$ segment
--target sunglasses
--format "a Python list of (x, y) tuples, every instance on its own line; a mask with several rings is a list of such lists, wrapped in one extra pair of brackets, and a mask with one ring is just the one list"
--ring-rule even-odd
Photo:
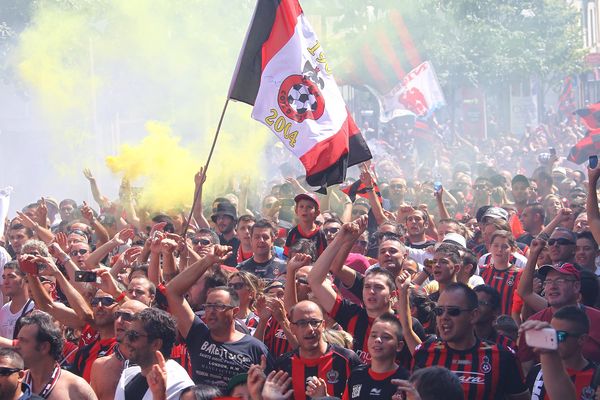
[(141, 337), (147, 337), (150, 335), (143, 334), (138, 332), (134, 330), (129, 330), (125, 332), (125, 336), (129, 342), (135, 342)]
[(559, 238), (557, 239), (549, 239), (548, 242), (547, 242), (549, 246), (553, 246), (553, 245), (557, 244), (561, 246), (568, 245), (572, 245), (576, 244), (572, 241), (568, 239), (564, 238)]
[(297, 283), (305, 285), (308, 285), (308, 280), (306, 278), (302, 277), (298, 278), (296, 280)]
[(237, 282), (235, 283), (229, 283), (228, 286), (229, 287), (235, 290), (240, 290), (242, 289), (247, 285), (243, 282)]
[(12, 368), (4, 367), (0, 367), (0, 376), (8, 376), (14, 373), (21, 371), (23, 369), (17, 368)]
[(570, 337), (577, 338), (581, 336), (581, 334), (576, 334), (565, 331), (559, 330), (556, 331), (557, 337), (558, 344), (559, 343), (564, 342)]
[(203, 246), (206, 246), (211, 244), (211, 241), (207, 239), (192, 239), (192, 244), (197, 245), (199, 244)]
[(338, 232), (339, 232), (340, 229), (338, 228), (325, 228), (327, 229), (323, 229), (324, 233), (329, 234), (334, 234)]
[(235, 306), (217, 303), (215, 304), (208, 303), (202, 306), (201, 305), (201, 309), (205, 311), (211, 310), (219, 312), (222, 312), (235, 308)]
[(314, 329), (319, 327), (323, 322), (323, 320), (311, 319), (307, 320), (299, 320), (295, 322), (290, 322), (293, 324), (299, 327), (300, 328), (305, 328), (309, 326), (309, 325)]
[(77, 250), (72, 250), (69, 254), (70, 256), (75, 257), (79, 255), (83, 255), (89, 252), (88, 251), (87, 249), (79, 249)]
[(115, 320), (119, 318), (126, 322), (132, 322), (134, 318), (134, 314), (132, 313), (125, 312), (121, 311), (115, 311), (114, 314)]
[(473, 310), (471, 309), (460, 309), (459, 307), (455, 307), (451, 306), (447, 307), (438, 306), (433, 309), (434, 314), (439, 317), (445, 314), (446, 312), (450, 317), (455, 317), (459, 316), (462, 312), (468, 312)]
[(93, 297), (91, 301), (91, 305), (93, 306), (97, 306), (100, 304), (105, 307), (108, 307), (112, 305), (116, 302), (112, 297)]

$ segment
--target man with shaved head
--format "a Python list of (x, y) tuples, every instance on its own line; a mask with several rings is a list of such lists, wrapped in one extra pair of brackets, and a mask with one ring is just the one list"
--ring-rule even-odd
[(333, 344), (328, 344), (323, 337), (325, 326), (323, 312), (317, 304), (308, 300), (304, 300), (295, 305), (289, 312), (291, 328), (299, 344), (298, 348), (276, 360), (275, 369), (286, 371), (293, 379), (294, 398), (304, 400), (308, 396), (313, 397), (324, 396), (327, 388), (327, 395), (342, 397), (347, 379), (352, 369), (361, 364), (360, 359), (353, 351)]
[(90, 383), (99, 400), (107, 399), (105, 400), (113, 399), (120, 377), (125, 365), (125, 361), (128, 357), (126, 346), (120, 346), (124, 339), (126, 331), (128, 330), (134, 315), (138, 312), (148, 308), (147, 305), (137, 300), (128, 300), (122, 304), (114, 314), (114, 327), (117, 343), (111, 355), (99, 358), (94, 361), (91, 368), (91, 379)]

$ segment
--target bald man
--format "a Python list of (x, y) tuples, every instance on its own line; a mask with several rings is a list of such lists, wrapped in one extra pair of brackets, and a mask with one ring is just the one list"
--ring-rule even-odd
[(114, 314), (114, 327), (117, 344), (113, 353), (107, 356), (96, 359), (93, 363), (91, 369), (91, 379), (90, 383), (99, 400), (111, 400), (114, 398), (116, 389), (123, 370), (125, 366), (125, 361), (128, 357), (125, 346), (120, 346), (130, 325), (134, 314), (147, 308), (147, 305), (137, 300), (129, 300), (122, 304)]
[(328, 344), (325, 340), (323, 334), (325, 327), (323, 312), (317, 304), (308, 300), (300, 301), (289, 312), (292, 333), (296, 336), (299, 346), (292, 352), (284, 355), (276, 360), (275, 369), (286, 371), (293, 379), (294, 399), (299, 400), (305, 400), (307, 395), (313, 397), (322, 396), (325, 394), (316, 390), (327, 388), (327, 395), (342, 397), (347, 379), (352, 369), (361, 364), (360, 359), (353, 351), (333, 344)]

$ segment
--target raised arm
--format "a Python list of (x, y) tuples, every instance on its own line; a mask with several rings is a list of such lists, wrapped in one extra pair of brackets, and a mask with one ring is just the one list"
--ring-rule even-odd
[(204, 215), (203, 210), (202, 196), (203, 194), (203, 186), (206, 180), (206, 175), (203, 167), (201, 167), (198, 173), (197, 172), (194, 178), (195, 186), (195, 196), (197, 196), (197, 200), (194, 207), (192, 214), (196, 222), (200, 228), (210, 228), (210, 224)]
[(18, 218), (23, 225), (33, 230), (36, 235), (37, 235), (38, 239), (46, 243), (46, 244), (50, 243), (54, 240), (54, 236), (50, 230), (44, 227), (35, 221), (33, 221), (30, 217), (23, 213), (19, 211), (17, 211)]
[(288, 312), (294, 305), (298, 303), (296, 285), (296, 272), (301, 268), (310, 264), (312, 260), (310, 255), (300, 253), (296, 253), (293, 257), (288, 260), (286, 268), (286, 283), (284, 287), (284, 300), (285, 310)]
[(598, 206), (597, 183), (600, 176), (600, 165), (593, 169), (588, 168), (588, 193), (586, 203), (586, 207), (589, 227), (596, 241), (600, 242), (600, 211)]
[[(545, 226), (538, 236), (544, 237), (545, 236), (549, 237), (558, 226), (563, 222), (567, 221), (573, 217), (573, 213), (571, 209), (567, 208), (563, 208), (558, 211), (556, 216)], [(591, 229), (591, 224), (590, 227)]]
[(399, 314), (399, 318), (403, 329), (403, 336), (411, 355), (414, 355), (416, 347), (422, 342), (413, 329), (409, 298), (411, 282), (409, 273), (406, 271), (401, 271), (400, 275), (396, 279), (396, 283), (398, 290)]
[(367, 188), (365, 189), (368, 193), (368, 197), (372, 212), (376, 219), (377, 225), (381, 225), (384, 222), (388, 220), (384, 213), (383, 207), (379, 200), (377, 195), (374, 190), (374, 185), (375, 179), (368, 170), (369, 169), (364, 168), (361, 173), (360, 179)]
[(101, 208), (107, 208), (110, 204), (110, 200), (101, 194), (97, 182), (90, 169), (86, 168), (82, 171), (84, 175), (89, 182), (92, 194), (94, 199), (98, 204)]
[[(448, 219), (452, 218), (446, 207), (444, 202), (443, 199), (445, 192), (443, 188), (443, 186), (438, 192), (434, 192), (436, 203), (439, 213), (439, 219)], [(452, 198), (456, 204), (456, 200), (452, 197)]]
[(92, 210), (86, 202), (84, 201), (81, 207), (81, 211), (83, 218), (87, 220), (92, 228), (93, 228), (97, 238), (99, 244), (103, 244), (109, 241), (110, 239), (109, 233), (106, 229), (95, 217)]
[(547, 307), (547, 301), (533, 290), (533, 282), (537, 261), (540, 254), (546, 246), (546, 242), (544, 240), (535, 238), (531, 243), (530, 248), (530, 253), (526, 265), (522, 270), (517, 289), (518, 293), (526, 304), (535, 312), (537, 312)]
[(98, 267), (101, 261), (114, 249), (120, 246), (125, 244), (128, 240), (133, 238), (135, 234), (133, 229), (129, 228), (125, 228), (117, 233), (113, 238), (92, 252), (85, 262), (86, 267), (91, 269)]
[(211, 247), (209, 253), (204, 257), (183, 271), (169, 282), (166, 287), (166, 295), (171, 313), (176, 319), (178, 328), (182, 336), (186, 338), (192, 325), (195, 316), (193, 311), (184, 296), (194, 283), (198, 281), (206, 271), (214, 265), (222, 263), (228, 256), (231, 252), (231, 247), (216, 245)]

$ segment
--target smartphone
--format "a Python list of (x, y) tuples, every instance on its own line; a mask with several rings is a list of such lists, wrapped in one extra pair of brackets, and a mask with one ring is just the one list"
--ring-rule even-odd
[(438, 181), (436, 181), (433, 186), (435, 193), (439, 193), (441, 191), (442, 187), (442, 183)]
[(549, 152), (551, 156), (555, 156), (556, 154), (556, 149), (554, 147), (550, 147), (549, 150)]
[(527, 330), (525, 333), (525, 340), (527, 345), (531, 347), (542, 348), (540, 349), (556, 350), (558, 347), (558, 340), (556, 330), (552, 328), (545, 328), (540, 330)]
[(33, 261), (28, 257), (19, 257), (18, 261), (19, 267), (20, 270), (26, 273), (33, 275), (38, 275), (40, 270), (41, 268), (42, 270), (44, 266), (45, 265), (36, 263)]
[(75, 271), (75, 282), (97, 282), (97, 275), (95, 272), (91, 271), (87, 271), (77, 270), (79, 271)]
[(589, 166), (591, 169), (595, 169), (598, 165), (598, 157), (597, 155), (593, 155), (589, 157)]

